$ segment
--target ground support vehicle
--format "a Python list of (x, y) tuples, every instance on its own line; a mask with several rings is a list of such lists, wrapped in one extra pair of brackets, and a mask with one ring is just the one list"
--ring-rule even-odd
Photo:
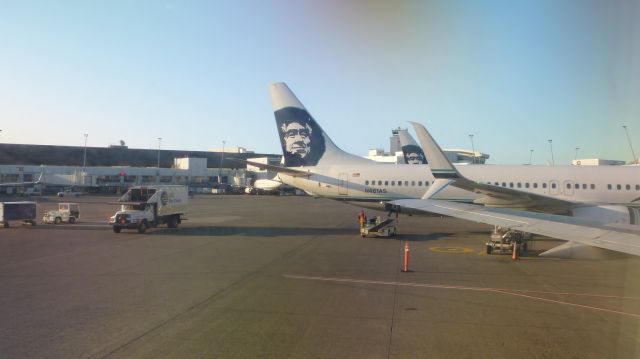
[(139, 186), (131, 187), (118, 201), (121, 205), (121, 209), (112, 216), (109, 221), (115, 233), (120, 233), (123, 228), (128, 229), (136, 229), (140, 233), (145, 233), (147, 228), (154, 227), (165, 223), (169, 228), (176, 228), (182, 221), (187, 209), (188, 197), (188, 191), (187, 186), (171, 185), (158, 185), (156, 186)]
[(486, 244), (486, 253), (489, 254), (495, 253), (506, 254), (513, 254), (514, 244), (519, 255), (523, 254), (527, 251), (528, 241), (531, 236), (527, 233), (515, 230), (503, 230), (497, 226), (491, 235), (491, 239)]
[(0, 202), (0, 223), (5, 228), (9, 228), (9, 221), (21, 221), (23, 225), (25, 224), (36, 225), (36, 202), (23, 201), (21, 202)]
[(396, 223), (394, 219), (388, 218), (382, 221), (379, 216), (368, 220), (361, 229), (361, 237), (391, 237), (396, 235), (397, 228), (396, 227)]
[(43, 218), (43, 222), (48, 223), (59, 224), (65, 222), (71, 224), (75, 223), (79, 219), (80, 215), (79, 204), (77, 203), (58, 203), (58, 210), (53, 210), (46, 212)]

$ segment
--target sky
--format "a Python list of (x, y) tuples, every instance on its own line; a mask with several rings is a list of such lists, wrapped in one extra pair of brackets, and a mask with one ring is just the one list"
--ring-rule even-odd
[(388, 148), (392, 128), (409, 127), (408, 120), (423, 123), (443, 148), (471, 148), (470, 133), (476, 150), (490, 154), (489, 164), (528, 164), (532, 149), (534, 165), (551, 162), (550, 139), (556, 164), (569, 164), (579, 147), (578, 158), (633, 159), (623, 126), (627, 127), (637, 156), (640, 150), (640, 1), (554, 0), (516, 1), (382, 1), (378, 0), (272, 1), (34, 1), (4, 0), (0, 6), (0, 142), (83, 146), (86, 133), (88, 146), (104, 147), (124, 141), (130, 148), (159, 148), (181, 150), (206, 150), (237, 145), (260, 153), (281, 153), (268, 91), (268, 83), (285, 81), (336, 144), (347, 151), (364, 156), (369, 148)]

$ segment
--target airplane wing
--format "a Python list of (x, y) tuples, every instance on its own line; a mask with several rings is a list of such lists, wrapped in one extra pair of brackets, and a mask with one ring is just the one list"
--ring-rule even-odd
[(555, 213), (564, 213), (579, 204), (572, 202), (538, 194), (477, 182), (468, 179), (461, 175), (448, 159), (442, 150), (423, 125), (415, 122), (411, 122), (422, 146), (433, 176), (437, 179), (450, 180), (450, 185), (473, 192), (485, 195), (473, 202), (490, 206), (509, 207), (513, 208)]
[(36, 185), (42, 183), (41, 181), (43, 176), (42, 172), (39, 177), (36, 181), (24, 182), (3, 183), (0, 183), (0, 187), (20, 187), (31, 186)]
[(553, 214), (529, 212), (503, 208), (495, 208), (478, 205), (439, 200), (423, 199), (394, 200), (389, 204), (402, 208), (444, 215), (486, 224), (495, 225), (510, 229), (542, 235), (614, 251), (635, 255), (640, 255), (640, 230), (639, 226), (615, 224), (606, 225), (596, 222), (578, 218)]

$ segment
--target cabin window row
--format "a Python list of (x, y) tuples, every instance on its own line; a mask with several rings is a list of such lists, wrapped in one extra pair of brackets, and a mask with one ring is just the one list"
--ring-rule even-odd
[[(517, 183), (511, 182), (508, 183), (504, 182), (493, 182), (493, 185), (498, 186), (513, 188), (524, 188), (528, 189), (531, 188), (535, 189), (539, 188), (537, 181), (533, 183), (524, 182), (526, 183), (516, 182)], [(596, 188), (595, 184), (586, 184), (570, 183), (566, 183), (566, 188), (569, 189), (573, 188), (586, 190), (587, 189), (595, 190)], [(556, 182), (550, 182), (550, 189), (556, 189), (558, 186)], [(540, 188), (547, 189), (548, 187), (547, 182), (540, 183)], [(487, 182), (487, 184), (491, 185), (491, 182)]]
[(383, 186), (390, 186), (388, 185), (395, 186), (407, 186), (405, 187), (414, 186), (429, 186), (429, 181), (406, 181), (408, 180), (403, 181), (399, 180), (400, 181), (388, 180), (365, 180), (365, 185), (369, 185), (376, 186), (374, 185)]
[[(615, 187), (616, 191), (617, 190), (621, 190), (623, 189), (623, 185), (619, 184), (616, 184)], [(624, 185), (624, 189), (629, 190), (633, 189), (631, 188), (633, 187), (629, 184), (625, 184), (627, 185)], [(612, 184), (608, 184), (607, 187), (608, 190), (612, 190), (614, 187)], [(640, 184), (636, 184), (635, 186), (635, 190), (638, 191), (640, 191)]]

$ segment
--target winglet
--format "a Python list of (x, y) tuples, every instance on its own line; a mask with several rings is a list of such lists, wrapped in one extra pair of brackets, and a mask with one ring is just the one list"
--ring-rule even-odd
[(435, 178), (454, 179), (460, 178), (462, 177), (447, 158), (443, 151), (428, 132), (424, 126), (418, 123), (409, 121), (415, 130), (428, 162), (432, 173)]

